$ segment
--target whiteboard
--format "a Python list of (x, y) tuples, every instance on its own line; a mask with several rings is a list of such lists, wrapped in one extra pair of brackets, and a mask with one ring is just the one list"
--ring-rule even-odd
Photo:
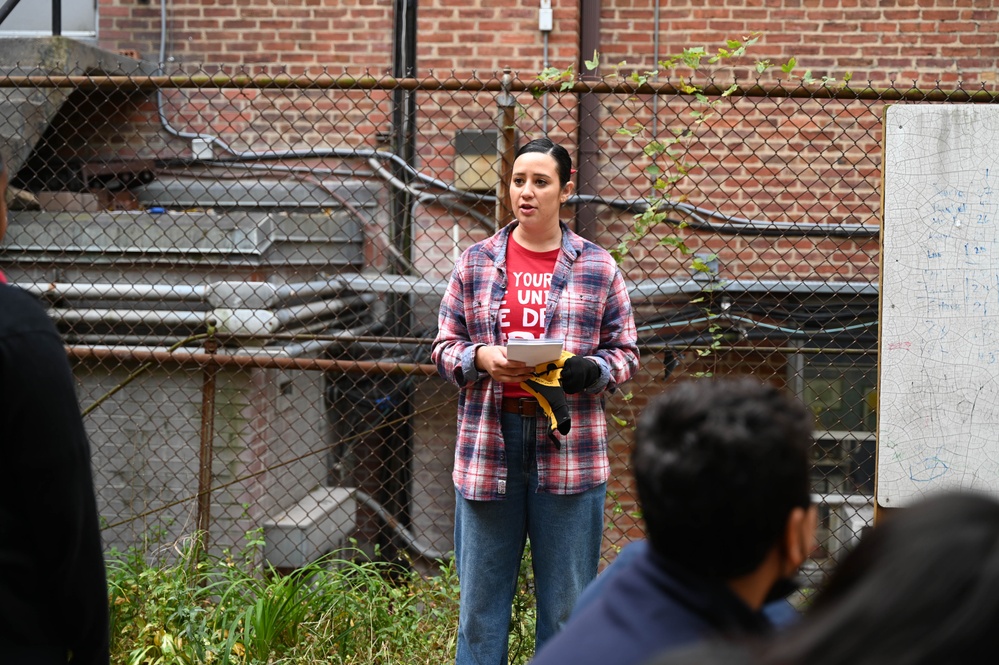
[(974, 489), (999, 495), (999, 107), (979, 105), (898, 104), (886, 107), (884, 125), (883, 176), (883, 221), (881, 233), (881, 264), (876, 497), (880, 507), (898, 507), (939, 489)]

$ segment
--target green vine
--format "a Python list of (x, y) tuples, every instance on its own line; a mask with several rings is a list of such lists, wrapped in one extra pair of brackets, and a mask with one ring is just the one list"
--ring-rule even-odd
[[(628, 67), (626, 61), (611, 66), (612, 72), (606, 79), (622, 79), (639, 86), (648, 84), (662, 75), (674, 76), (680, 93), (693, 96), (696, 105), (686, 114), (686, 121), (679, 126), (669, 128), (665, 138), (652, 138), (643, 145), (643, 154), (649, 161), (642, 171), (651, 179), (652, 191), (646, 198), (646, 209), (634, 216), (634, 222), (611, 252), (617, 262), (622, 263), (636, 245), (667, 220), (674, 225), (676, 231), (659, 239), (656, 244), (678, 252), (685, 257), (694, 254), (680, 233), (689, 225), (685, 220), (669, 220), (669, 213), (686, 198), (676, 188), (699, 165), (688, 163), (685, 159), (692, 141), (706, 122), (719, 112), (718, 107), (739, 88), (735, 82), (718, 95), (710, 97), (704, 93), (705, 85), (697, 82), (704, 67), (715, 67), (727, 61), (745, 58), (763, 35), (757, 31), (740, 40), (730, 39), (711, 53), (706, 47), (691, 47), (659, 61), (657, 69), (620, 74)], [(816, 80), (810, 69), (796, 77), (797, 60), (793, 56), (779, 65), (768, 59), (758, 59), (752, 67), (759, 76), (776, 67), (788, 79), (797, 78), (803, 86), (820, 85), (831, 89), (841, 84), (827, 75)], [(721, 348), (725, 332), (719, 320), (725, 315), (713, 314), (705, 303), (701, 308), (709, 324), (707, 328), (711, 341), (706, 348), (697, 350), (698, 356), (703, 358), (711, 355)], [(578, 79), (571, 65), (564, 69), (548, 67), (539, 74), (539, 80), (549, 87), (560, 83), (560, 91), (570, 90)], [(703, 290), (707, 294), (719, 287), (710, 264), (718, 255), (692, 255), (688, 264), (693, 273), (710, 277)], [(618, 129), (617, 134), (640, 141), (646, 133), (645, 126), (637, 125)], [(584, 66), (591, 72), (600, 67), (600, 53), (594, 52), (592, 59), (584, 60)], [(852, 78), (848, 72), (842, 80), (846, 85)], [(698, 372), (697, 376), (710, 376), (711, 372)], [(690, 302), (705, 302), (704, 296)]]

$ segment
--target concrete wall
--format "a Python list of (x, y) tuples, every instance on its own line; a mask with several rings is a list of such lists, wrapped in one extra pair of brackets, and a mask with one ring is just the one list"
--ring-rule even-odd
[[(151, 537), (168, 544), (192, 534), (196, 528), (203, 375), (201, 369), (166, 366), (145, 371), (88, 415), (85, 421), (92, 449), (99, 513), (110, 527), (104, 530), (105, 546), (123, 549)], [(324, 376), (318, 372), (287, 372), (276, 370), (223, 370), (217, 376), (212, 475), (211, 522), (210, 538), (213, 551), (238, 550), (245, 544), (244, 535), (290, 507), (325, 481), (330, 432), (325, 415)], [(75, 366), (81, 404), (84, 409), (126, 379), (138, 366), (119, 366), (109, 371), (86, 361)]]

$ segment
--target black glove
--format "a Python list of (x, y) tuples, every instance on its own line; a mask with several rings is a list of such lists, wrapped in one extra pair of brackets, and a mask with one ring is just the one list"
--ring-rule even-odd
[(562, 369), (563, 359), (570, 355), (565, 351), (559, 361), (537, 365), (532, 378), (520, 383), (522, 387), (536, 398), (548, 418), (550, 426), (548, 434), (556, 449), (561, 449), (561, 442), (554, 433), (558, 432), (565, 436), (571, 430), (571, 417), (566, 403), (565, 392), (561, 387), (558, 380)]
[(559, 381), (565, 393), (570, 394), (582, 392), (599, 380), (601, 373), (599, 365), (594, 361), (577, 355), (565, 359), (561, 372)]

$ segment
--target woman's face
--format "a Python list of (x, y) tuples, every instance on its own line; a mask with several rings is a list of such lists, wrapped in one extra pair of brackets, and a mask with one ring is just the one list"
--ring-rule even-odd
[(560, 185), (556, 160), (551, 155), (533, 152), (523, 154), (515, 160), (510, 188), (511, 203), (517, 220), (525, 227), (545, 228), (558, 225), (559, 213), (560, 208), (571, 192), (571, 183), (564, 188)]

